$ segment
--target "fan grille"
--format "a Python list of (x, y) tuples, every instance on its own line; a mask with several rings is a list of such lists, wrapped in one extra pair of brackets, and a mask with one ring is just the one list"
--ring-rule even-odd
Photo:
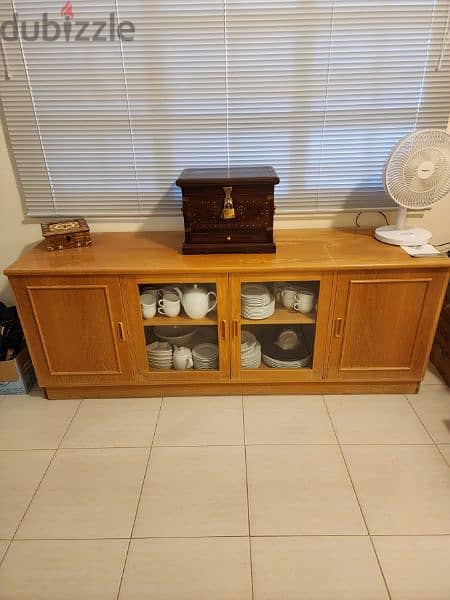
[(440, 130), (420, 130), (404, 137), (393, 150), (388, 160), (385, 171), (385, 184), (386, 190), (393, 200), (401, 206), (411, 209), (421, 209), (429, 207), (441, 199), (450, 192), (450, 135)]

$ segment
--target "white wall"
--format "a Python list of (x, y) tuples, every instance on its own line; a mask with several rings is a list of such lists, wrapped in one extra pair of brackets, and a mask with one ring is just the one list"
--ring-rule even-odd
[[(1, 201), (0, 212), (0, 271), (10, 264), (30, 245), (41, 239), (41, 231), (39, 223), (24, 223), (23, 211), (20, 197), (10, 160), (1, 123), (0, 124), (0, 197)], [(137, 221), (111, 222), (88, 220), (92, 231), (108, 231), (182, 229), (182, 219), (153, 218)], [(435, 207), (424, 216), (421, 223), (433, 232), (433, 242), (437, 244), (450, 241), (450, 197)], [(333, 215), (325, 215), (319, 218), (308, 216), (296, 219), (288, 218), (280, 218), (276, 220), (276, 228), (354, 226), (355, 214), (351, 213)], [(6, 277), (0, 274), (0, 300), (9, 303), (14, 302)], [(362, 225), (376, 225), (381, 224), (380, 215), (363, 215), (360, 221)]]

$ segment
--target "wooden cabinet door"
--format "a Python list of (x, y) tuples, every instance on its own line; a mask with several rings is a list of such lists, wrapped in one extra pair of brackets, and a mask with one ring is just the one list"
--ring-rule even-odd
[(423, 377), (430, 351), (447, 277), (445, 272), (416, 270), (409, 272), (354, 272), (337, 275), (334, 317), (330, 334), (330, 349), (328, 379), (353, 380), (401, 380), (418, 381)]
[[(261, 384), (310, 382), (322, 380), (323, 376), (333, 278), (332, 274), (317, 272), (269, 272), (230, 274), (230, 293), (232, 312), (230, 327), (231, 336), (232, 368), (231, 372), (232, 380), (241, 383), (257, 383)], [(266, 365), (263, 357), (259, 368), (243, 368), (241, 358), (241, 331), (250, 330), (264, 347), (263, 339), (268, 328), (280, 333), (284, 330), (302, 331), (306, 338), (311, 352), (311, 361), (302, 368), (272, 368)], [(312, 313), (308, 315), (284, 308), (277, 299), (274, 313), (266, 319), (258, 320), (245, 319), (241, 315), (241, 293), (242, 285), (249, 283), (265, 284), (273, 294), (277, 285), (282, 286), (282, 282), (289, 282), (297, 286), (309, 287), (315, 289), (317, 304)]]
[(64, 386), (69, 385), (126, 383), (132, 381), (131, 365), (124, 314), (118, 277), (54, 277), (12, 278), (12, 284), (16, 297), (21, 320), (40, 386)]
[[(172, 273), (154, 276), (123, 276), (121, 282), (124, 299), (126, 303), (133, 360), (136, 367), (136, 381), (143, 385), (155, 384), (166, 385), (170, 396), (170, 386), (177, 384), (204, 384), (230, 381), (229, 314), (230, 295), (228, 285), (228, 274), (206, 273), (200, 274)], [(158, 328), (168, 330), (181, 328), (194, 334), (191, 339), (178, 343), (170, 342), (172, 346), (186, 346), (193, 348), (203, 342), (218, 343), (218, 357), (217, 370), (198, 370), (194, 367), (184, 370), (167, 369), (159, 370), (150, 366), (146, 347), (154, 342), (164, 340), (158, 334)], [(180, 291), (195, 284), (205, 287), (213, 287), (216, 294), (217, 302), (215, 309), (203, 318), (191, 319), (182, 307), (178, 316), (170, 318), (158, 313), (151, 318), (145, 319), (141, 311), (140, 294), (148, 287), (156, 290), (168, 287), (175, 287)]]

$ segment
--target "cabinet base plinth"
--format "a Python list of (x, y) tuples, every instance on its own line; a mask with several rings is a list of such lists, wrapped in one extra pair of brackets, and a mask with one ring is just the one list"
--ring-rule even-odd
[(68, 399), (98, 398), (137, 397), (177, 396), (230, 395), (242, 394), (246, 395), (291, 394), (378, 394), (386, 393), (397, 394), (413, 394), (419, 392), (420, 382), (310, 382), (306, 383), (292, 383), (267, 385), (234, 383), (220, 384), (173, 385), (159, 386), (137, 385), (108, 387), (92, 386), (59, 388), (53, 387), (43, 388), (47, 398), (51, 400)]

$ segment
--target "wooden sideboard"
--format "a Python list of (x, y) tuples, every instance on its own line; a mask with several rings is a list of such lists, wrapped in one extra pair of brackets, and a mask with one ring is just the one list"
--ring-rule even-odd
[[(277, 232), (277, 253), (264, 255), (216, 255), (186, 256), (181, 253), (183, 232), (99, 233), (92, 236), (93, 246), (48, 253), (43, 242), (23, 255), (5, 271), (11, 283), (39, 382), (50, 399), (69, 398), (164, 395), (298, 393), (413, 393), (417, 391), (425, 372), (449, 276), (450, 260), (445, 257), (414, 259), (399, 248), (385, 245), (373, 239), (372, 230), (285, 230)], [(199, 339), (218, 341), (219, 357), (217, 370), (159, 371), (148, 366), (146, 345), (155, 339), (155, 326), (189, 326)], [(247, 369), (241, 367), (241, 330), (248, 329), (263, 337), (268, 327), (301, 329), (311, 348), (312, 358), (308, 367), (291, 369), (271, 368), (262, 363), (259, 368)], [(184, 285), (194, 283), (210, 286), (217, 293), (217, 310), (200, 320), (191, 320), (184, 313), (172, 319), (161, 315), (145, 321), (142, 316), (139, 297), (145, 286)], [(284, 282), (300, 283), (317, 290), (317, 310), (307, 315), (277, 305), (274, 315), (260, 322), (241, 318), (241, 284), (258, 281), (272, 287)]]

